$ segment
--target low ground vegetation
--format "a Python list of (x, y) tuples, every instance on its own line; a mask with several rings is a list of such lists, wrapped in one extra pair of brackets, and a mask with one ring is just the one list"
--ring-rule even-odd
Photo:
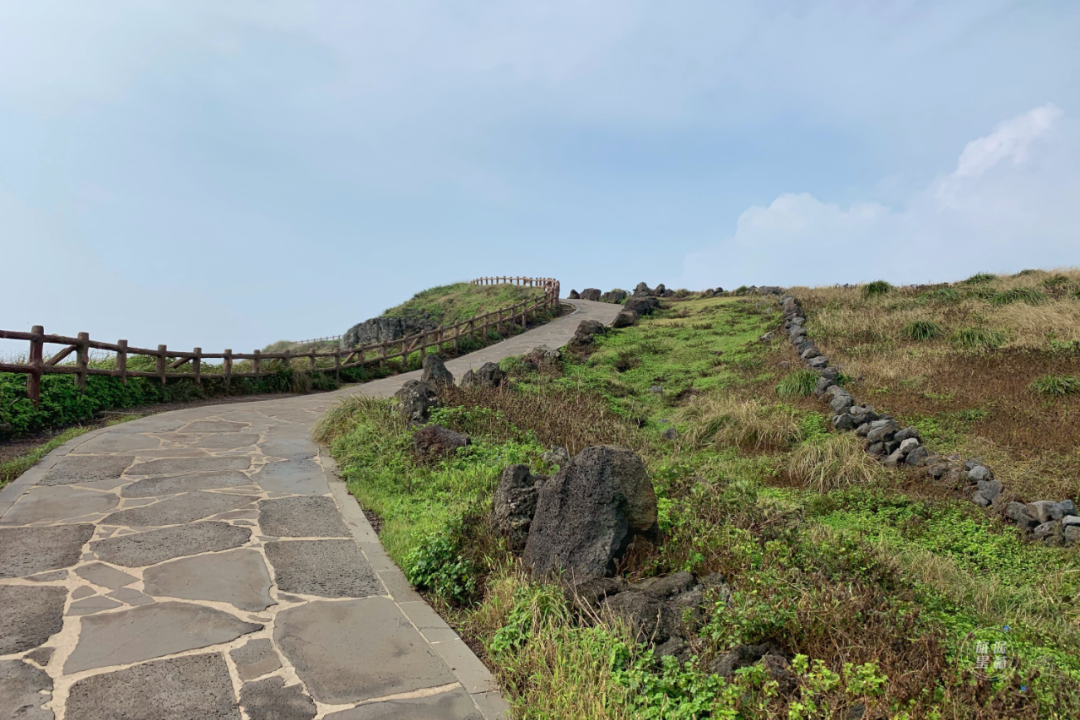
[[(418, 458), (411, 429), (387, 403), (355, 398), (328, 414), (319, 429), (362, 507), (379, 515), (386, 550), (497, 672), (520, 718), (1067, 718), (1080, 714), (1079, 564), (1075, 549), (1041, 546), (957, 496), (929, 487), (912, 473), (885, 470), (865, 454), (857, 437), (833, 431), (786, 340), (769, 336), (781, 323), (776, 300), (749, 296), (672, 301), (654, 316), (566, 350), (560, 361), (507, 360), (510, 382), (499, 389), (444, 388), (430, 421), (471, 437), (471, 444), (442, 459)], [(1019, 278), (978, 277), (954, 286), (807, 291), (812, 331), (827, 334), (844, 368), (843, 385), (880, 389), (874, 400), (919, 424), (929, 445), (1007, 447), (983, 433), (984, 412), (1006, 413), (967, 381), (950, 389), (950, 361), (1044, 405), (1076, 396), (1030, 389), (1044, 362), (1063, 377), (1072, 330), (1057, 322), (1071, 313), (1073, 274), (1029, 273)], [(630, 582), (679, 572), (722, 576), (731, 594), (709, 598), (690, 641), (693, 658), (684, 663), (634, 639), (626, 625), (592, 608), (557, 583), (533, 582), (491, 526), (491, 498), (506, 465), (523, 464), (539, 475), (558, 471), (551, 445), (574, 453), (598, 443), (628, 446), (643, 459), (657, 492), (659, 536), (655, 545), (632, 549), (617, 570)], [(985, 629), (1009, 625), (1013, 668), (991, 680), (978, 675), (964, 641)], [(767, 645), (788, 659), (793, 683), (783, 685), (759, 662), (721, 678), (709, 667), (735, 647)], [(965, 348), (950, 339), (965, 326), (994, 330), (1006, 336), (996, 353)], [(1067, 419), (1051, 441), (1060, 482), (1070, 475), (1064, 439), (1080, 437)], [(1041, 304), (989, 302), (996, 293), (1030, 285), (1048, 296)], [(1030, 375), (1007, 383), (1001, 359), (1007, 357)], [(1049, 319), (1053, 339), (1019, 326)], [(903, 332), (918, 320), (937, 324), (943, 332)], [(900, 384), (910, 368), (923, 369), (919, 386)], [(927, 391), (953, 395), (949, 401), (923, 397)], [(1026, 435), (1034, 457), (1038, 438)]]

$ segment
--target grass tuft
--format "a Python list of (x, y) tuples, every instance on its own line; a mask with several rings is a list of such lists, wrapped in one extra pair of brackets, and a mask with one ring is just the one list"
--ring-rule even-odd
[(952, 342), (959, 347), (967, 349), (982, 350), (992, 350), (1001, 346), (1007, 341), (1005, 334), (997, 330), (982, 328), (967, 327), (959, 329), (952, 337)]
[(917, 320), (908, 324), (902, 329), (901, 333), (905, 338), (915, 341), (927, 341), (936, 339), (945, 335), (945, 330), (939, 323), (925, 320)]
[(1080, 378), (1071, 376), (1044, 375), (1033, 381), (1029, 386), (1031, 390), (1040, 394), (1049, 395), (1066, 395), (1076, 393), (1080, 393)]
[(958, 302), (960, 299), (960, 294), (954, 289), (947, 287), (941, 287), (926, 293), (926, 297), (935, 301), (951, 303)]
[(1037, 289), (1030, 287), (1017, 287), (993, 294), (989, 299), (989, 302), (994, 305), (1007, 305), (1019, 302), (1023, 302), (1032, 305), (1039, 305), (1046, 301), (1046, 295)]
[(741, 400), (716, 393), (697, 398), (680, 412), (680, 418), (688, 423), (687, 439), (690, 443), (699, 447), (712, 443), (722, 447), (736, 447), (745, 451), (769, 452), (788, 448), (803, 438), (803, 429), (798, 412), (793, 407), (785, 405), (766, 405), (755, 399)]
[(802, 444), (791, 454), (788, 464), (788, 474), (792, 479), (820, 492), (825, 492), (855, 485), (868, 483), (881, 477), (883, 473), (882, 466), (864, 451), (861, 439), (851, 433), (826, 434)]
[(978, 273), (961, 282), (964, 284), (971, 285), (980, 285), (989, 283), (997, 279), (997, 275), (989, 273)]
[(776, 386), (776, 393), (781, 397), (787, 398), (798, 397), (805, 397), (811, 395), (815, 389), (820, 376), (812, 370), (804, 369), (792, 373), (784, 377)]
[(878, 280), (870, 283), (863, 287), (863, 293), (865, 297), (871, 297), (887, 294), (894, 288), (886, 281), (882, 280)]

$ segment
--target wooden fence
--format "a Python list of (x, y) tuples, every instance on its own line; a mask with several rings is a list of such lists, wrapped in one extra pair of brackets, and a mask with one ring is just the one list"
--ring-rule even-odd
[[(244, 354), (227, 349), (222, 353), (204, 353), (200, 347), (188, 352), (169, 350), (166, 345), (159, 345), (156, 350), (130, 347), (125, 339), (114, 344), (91, 340), (88, 333), (79, 333), (76, 338), (45, 334), (42, 326), (34, 326), (30, 333), (0, 330), (0, 339), (30, 341), (29, 360), (25, 363), (0, 363), (0, 372), (27, 373), (27, 396), (37, 407), (40, 397), (41, 376), (45, 374), (74, 374), (77, 387), (84, 392), (88, 375), (100, 375), (120, 378), (126, 383), (128, 377), (158, 378), (164, 384), (169, 378), (189, 378), (199, 385), (204, 378), (221, 378), (227, 386), (232, 378), (259, 378), (277, 371), (263, 367), (265, 361), (280, 360), (287, 364), (308, 358), (307, 370), (314, 372), (334, 372), (338, 378), (341, 370), (373, 364), (381, 366), (389, 360), (400, 358), (403, 365), (411, 353), (419, 351), (422, 358), (429, 348), (452, 342), (457, 351), (461, 340), (478, 334), (484, 338), (493, 326), (498, 332), (509, 331), (516, 323), (525, 326), (530, 312), (534, 321), (541, 310), (557, 308), (559, 303), (559, 281), (548, 278), (501, 278), (504, 282), (530, 287), (543, 287), (544, 293), (540, 297), (496, 310), (460, 323), (373, 345), (321, 351), (262, 353), (258, 350)], [(115, 353), (115, 367), (111, 369), (90, 366), (90, 349)], [(150, 356), (155, 360), (153, 371), (127, 369), (130, 355)], [(204, 372), (202, 365), (204, 360), (222, 360), (220, 371)], [(252, 371), (233, 371), (233, 363), (237, 361), (252, 361)], [(65, 347), (45, 360), (44, 347), (47, 343)], [(490, 285), (500, 278), (480, 278), (472, 284)], [(74, 363), (59, 364), (73, 354)]]

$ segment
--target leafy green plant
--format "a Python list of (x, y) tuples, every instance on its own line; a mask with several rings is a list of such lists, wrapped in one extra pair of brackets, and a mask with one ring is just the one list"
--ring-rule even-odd
[(989, 273), (978, 273), (961, 282), (964, 284), (971, 285), (980, 285), (989, 283), (997, 279), (997, 275)]
[(1080, 393), (1080, 378), (1072, 376), (1057, 376), (1048, 374), (1040, 377), (1033, 381), (1029, 386), (1031, 390), (1040, 394), (1051, 395), (1066, 395), (1074, 393)]
[(882, 295), (889, 293), (894, 287), (886, 281), (882, 280), (878, 280), (869, 283), (863, 287), (863, 295), (866, 297), (870, 297)]
[(937, 322), (925, 320), (916, 320), (905, 326), (901, 331), (902, 336), (910, 340), (917, 341), (929, 341), (944, 336), (945, 332), (944, 328)]
[(404, 569), (408, 580), (418, 589), (430, 591), (435, 596), (447, 602), (459, 605), (466, 605), (474, 600), (477, 590), (477, 570), (473, 564), (461, 554), (455, 543), (446, 535), (440, 535), (431, 538), (417, 547), (405, 558)]
[(1030, 305), (1037, 305), (1046, 301), (1046, 295), (1037, 289), (1029, 287), (1018, 287), (993, 294), (989, 299), (990, 303), (996, 305), (1006, 305), (1018, 302), (1024, 302)]
[(818, 374), (812, 370), (805, 369), (791, 373), (783, 378), (776, 386), (776, 393), (781, 397), (805, 397), (811, 395), (815, 388), (819, 378)]
[(983, 350), (990, 350), (998, 348), (1005, 343), (1007, 338), (1003, 332), (986, 328), (969, 327), (958, 330), (952, 337), (952, 342), (959, 347), (968, 349)]

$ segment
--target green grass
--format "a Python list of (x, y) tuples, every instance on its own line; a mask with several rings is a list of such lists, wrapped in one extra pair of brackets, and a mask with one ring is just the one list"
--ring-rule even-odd
[(25, 454), (0, 463), (0, 488), (14, 480), (42, 459), (48, 453), (72, 439), (89, 431), (91, 428), (73, 427), (63, 432)]
[(952, 342), (957, 346), (964, 349), (979, 350), (993, 350), (1003, 345), (1007, 340), (1006, 334), (998, 330), (975, 327), (966, 327), (958, 330), (951, 338)]
[(888, 294), (892, 291), (893, 287), (887, 282), (883, 280), (878, 280), (869, 283), (863, 287), (863, 293), (865, 297), (871, 297)]
[(815, 389), (820, 376), (812, 370), (799, 370), (784, 377), (776, 386), (777, 395), (784, 398), (801, 397), (806, 397), (812, 394)]
[(1063, 376), (1045, 375), (1038, 378), (1031, 383), (1030, 388), (1035, 392), (1047, 395), (1065, 395), (1075, 393), (1080, 393), (1080, 378), (1072, 376)]
[(901, 331), (902, 336), (910, 340), (917, 341), (927, 341), (936, 339), (944, 336), (945, 332), (944, 328), (938, 323), (932, 321), (922, 320), (916, 320), (905, 326)]
[(1011, 289), (995, 293), (989, 297), (989, 302), (994, 305), (1006, 305), (1018, 302), (1022, 302), (1032, 305), (1038, 305), (1044, 303), (1047, 299), (1045, 294), (1035, 288), (1027, 287), (1017, 287)]
[(991, 282), (997, 279), (997, 275), (989, 273), (978, 273), (961, 282), (962, 284), (971, 285), (983, 285)]
[(427, 289), (416, 294), (409, 300), (384, 312), (383, 316), (402, 317), (423, 317), (443, 325), (452, 325), (486, 313), (540, 297), (544, 294), (542, 288), (530, 288), (507, 284), (503, 285), (483, 286), (466, 283), (457, 283)]

